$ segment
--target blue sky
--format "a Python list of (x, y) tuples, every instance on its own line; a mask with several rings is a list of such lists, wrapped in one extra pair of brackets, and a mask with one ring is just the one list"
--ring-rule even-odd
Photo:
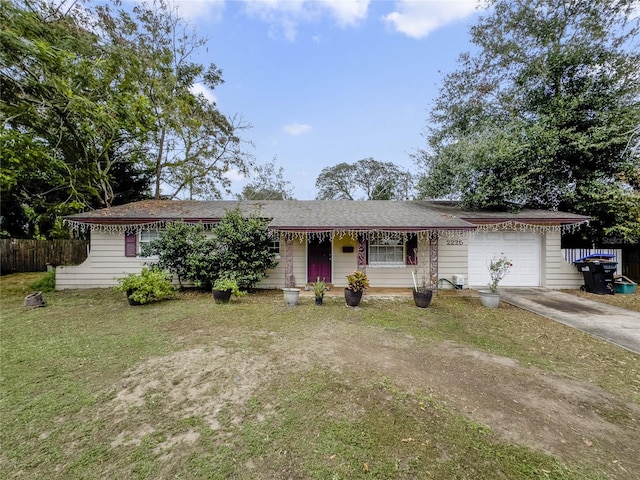
[[(429, 109), (445, 73), (455, 70), (458, 54), (471, 49), (468, 31), (480, 13), (474, 1), (458, 0), (370, 0), (174, 0), (181, 15), (195, 26), (197, 34), (209, 40), (197, 59), (203, 63), (214, 63), (223, 70), (224, 83), (213, 92), (206, 92), (226, 115), (239, 115), (253, 127), (242, 136), (254, 145), (248, 149), (262, 165), (276, 157), (276, 167), (284, 167), (284, 176), (292, 185), (295, 199), (315, 199), (315, 181), (322, 169), (343, 162), (351, 163), (367, 157), (396, 164), (408, 170), (416, 169), (409, 155), (424, 146), (423, 134)], [(239, 192), (246, 181), (231, 173), (235, 192)]]

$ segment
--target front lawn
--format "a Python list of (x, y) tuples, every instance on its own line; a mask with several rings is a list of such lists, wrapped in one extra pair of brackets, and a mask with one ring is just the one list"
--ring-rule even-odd
[(342, 298), (326, 297), (324, 306), (314, 306), (312, 297), (301, 298), (299, 306), (285, 307), (281, 292), (261, 292), (217, 305), (209, 294), (188, 292), (173, 300), (130, 308), (123, 294), (110, 289), (45, 293), (46, 308), (26, 308), (21, 305), (35, 274), (0, 277), (1, 344), (0, 471), (2, 478), (235, 479), (441, 479), (551, 478), (556, 479), (635, 478), (640, 450), (640, 356), (504, 303), (498, 310), (483, 309), (478, 298), (437, 295), (428, 309), (417, 309), (410, 298), (391, 300), (364, 300), (359, 308), (346, 307)]

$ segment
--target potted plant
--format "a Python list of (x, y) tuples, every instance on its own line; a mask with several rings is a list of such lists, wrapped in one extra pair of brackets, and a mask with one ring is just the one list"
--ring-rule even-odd
[(215, 280), (212, 291), (213, 299), (218, 303), (228, 303), (232, 295), (238, 297), (243, 295), (245, 293), (240, 291), (238, 283), (233, 279), (227, 276), (223, 276)]
[(429, 284), (427, 274), (423, 270), (419, 277), (420, 279), (420, 285), (415, 278), (418, 278), (418, 272), (417, 268), (412, 273), (414, 285), (413, 294), (414, 301), (416, 306), (422, 308), (428, 307), (432, 299), (433, 293), (432, 289), (429, 288)]
[(357, 270), (347, 276), (348, 285), (345, 289), (345, 301), (348, 306), (358, 306), (361, 300), (364, 290), (369, 287), (369, 281), (367, 275), (363, 272)]
[(490, 291), (480, 291), (480, 298), (483, 305), (489, 308), (498, 308), (500, 300), (500, 295), (498, 291), (498, 283), (508, 274), (509, 270), (513, 265), (509, 259), (502, 253), (493, 257), (489, 264), (488, 268), (490, 277), (490, 281), (488, 285)]
[(156, 267), (150, 267), (144, 266), (139, 274), (129, 274), (122, 278), (118, 279), (119, 285), (115, 289), (126, 293), (130, 305), (141, 305), (150, 302), (163, 300), (172, 297), (176, 289), (172, 284), (168, 274)]
[(282, 289), (284, 298), (285, 304), (289, 306), (294, 306), (297, 304), (300, 292), (300, 288), (288, 287)]
[(316, 282), (312, 283), (311, 285), (313, 289), (315, 297), (315, 305), (323, 305), (323, 300), (324, 294), (327, 289), (327, 284), (323, 281), (317, 278)]

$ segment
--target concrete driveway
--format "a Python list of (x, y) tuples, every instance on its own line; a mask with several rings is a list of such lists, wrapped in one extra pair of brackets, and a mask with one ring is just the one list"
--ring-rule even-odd
[(640, 313), (612, 306), (596, 301), (575, 296), (562, 292), (537, 288), (513, 289), (501, 289), (502, 295), (501, 299), (507, 303), (543, 316), (580, 330), (613, 343), (636, 353), (640, 353)]

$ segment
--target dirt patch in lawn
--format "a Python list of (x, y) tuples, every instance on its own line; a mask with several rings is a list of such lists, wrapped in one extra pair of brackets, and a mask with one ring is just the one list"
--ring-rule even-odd
[[(591, 458), (600, 465), (608, 465), (618, 478), (633, 478), (638, 469), (638, 449), (640, 406), (623, 401), (597, 386), (565, 378), (536, 368), (523, 366), (511, 359), (493, 355), (448, 341), (431, 343), (416, 339), (406, 333), (365, 326), (356, 322), (334, 322), (311, 325), (293, 336), (283, 337), (267, 332), (244, 333), (248, 337), (264, 340), (255, 351), (246, 348), (250, 338), (235, 346), (224, 343), (183, 351), (170, 356), (151, 359), (139, 365), (117, 384), (114, 397), (107, 407), (114, 422), (122, 423), (122, 433), (112, 445), (140, 442), (140, 436), (151, 433), (148, 425), (127, 426), (128, 412), (150, 402), (156, 402), (161, 410), (176, 418), (202, 417), (214, 431), (224, 422), (237, 423), (243, 420), (238, 415), (254, 395), (283, 373), (299, 372), (320, 364), (353, 381), (365, 383), (387, 379), (399, 389), (409, 392), (421, 392), (453, 411), (461, 413), (472, 421), (489, 426), (504, 441), (527, 446), (553, 455), (568, 462)], [(167, 438), (165, 442), (195, 443), (198, 435), (184, 433), (178, 438)], [(276, 409), (267, 398), (259, 415), (267, 416)]]

